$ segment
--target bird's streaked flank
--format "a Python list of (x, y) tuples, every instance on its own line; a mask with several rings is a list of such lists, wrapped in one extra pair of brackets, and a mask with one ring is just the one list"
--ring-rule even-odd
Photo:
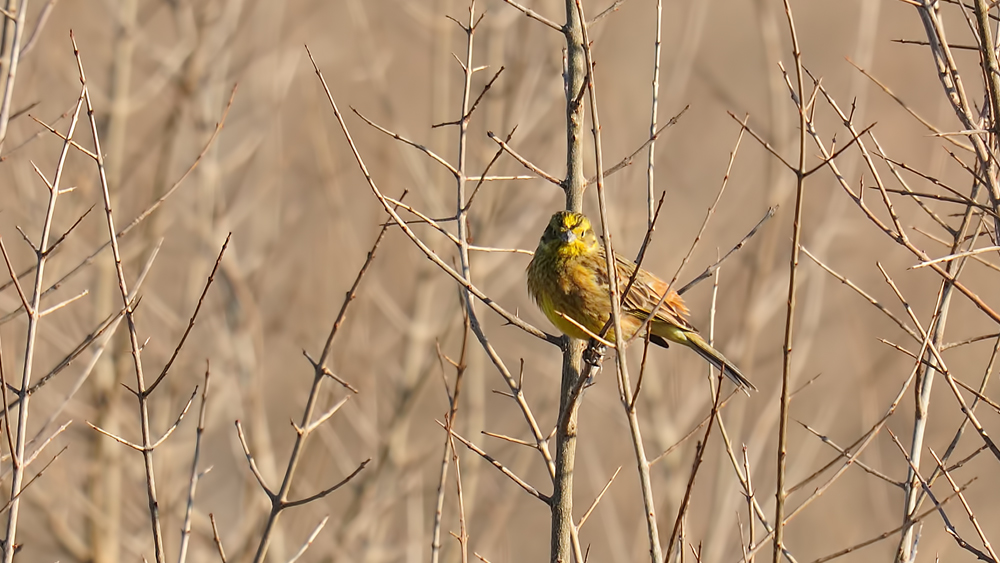
[[(587, 217), (580, 213), (561, 211), (552, 216), (527, 269), (527, 282), (529, 294), (550, 321), (565, 334), (574, 338), (587, 339), (591, 336), (580, 325), (595, 334), (600, 332), (611, 315), (608, 274), (605, 248), (598, 240)], [(672, 290), (649, 323), (650, 341), (664, 347), (673, 342), (689, 347), (722, 372), (744, 392), (757, 389), (732, 363), (705, 341), (685, 318), (689, 311), (677, 293)], [(640, 268), (621, 308), (622, 316), (620, 320), (623, 337), (629, 339), (635, 334), (667, 289), (667, 283), (645, 270)], [(615, 254), (618, 282), (623, 290), (635, 271), (635, 263)], [(615, 338), (612, 330), (605, 338), (613, 342)]]

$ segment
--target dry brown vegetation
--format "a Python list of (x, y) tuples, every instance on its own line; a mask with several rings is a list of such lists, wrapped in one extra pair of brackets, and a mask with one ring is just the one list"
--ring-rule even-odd
[[(1000, 527), (1000, 452), (996, 382), (1000, 205), (998, 16), (986, 0), (773, 0), (674, 2), (608, 0), (262, 1), (212, 0), (71, 2), (7, 0), (0, 56), (0, 237), (7, 274), (0, 286), (0, 365), (6, 397), (0, 440), (4, 561), (358, 561), (701, 561), (995, 561)], [(684, 291), (693, 319), (761, 390), (745, 398), (689, 351), (632, 345), (620, 363), (611, 349), (589, 387), (580, 384), (582, 342), (561, 350), (524, 290), (524, 268), (551, 213), (568, 205), (583, 209), (626, 256), (645, 248), (642, 265), (682, 288), (744, 240), (713, 274)], [(567, 102), (582, 114), (574, 156), (567, 156)], [(568, 52), (564, 21), (586, 12)], [(654, 229), (644, 244), (657, 202), (665, 192)]]

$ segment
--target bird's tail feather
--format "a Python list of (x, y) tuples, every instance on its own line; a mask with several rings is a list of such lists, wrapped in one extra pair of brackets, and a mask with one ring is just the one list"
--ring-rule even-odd
[(736, 366), (710, 345), (697, 333), (689, 332), (685, 332), (686, 344), (730, 379), (745, 393), (749, 395), (749, 390), (757, 391), (756, 387), (744, 376)]

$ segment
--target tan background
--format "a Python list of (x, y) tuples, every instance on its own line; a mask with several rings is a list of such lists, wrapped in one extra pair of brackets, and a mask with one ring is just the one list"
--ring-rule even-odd
[[(232, 422), (243, 420), (266, 479), (279, 480), (311, 379), (302, 349), (316, 354), (384, 216), (349, 153), (302, 46), (308, 43), (344, 112), (349, 107), (453, 160), (456, 130), (429, 126), (458, 117), (462, 73), (450, 53), (464, 52), (464, 34), (443, 16), (468, 17), (462, 1), (138, 1), (132, 23), (127, 2), (60, 2), (19, 72), (14, 105), (51, 124), (74, 103), (80, 88), (67, 32), (74, 28), (92, 89), (120, 225), (130, 221), (186, 169), (207, 141), (234, 84), (240, 84), (224, 131), (197, 170), (163, 208), (123, 241), (127, 272), (134, 276), (160, 236), (164, 243), (144, 288), (138, 319), (147, 371), (157, 373), (182, 332), (227, 232), (234, 238), (192, 337), (153, 403), (154, 429), (166, 429), (210, 364), (213, 377), (202, 466), (214, 466), (199, 486), (191, 561), (214, 560), (208, 513), (215, 513), (231, 562), (251, 555), (268, 505), (245, 465)], [(457, 286), (392, 229), (335, 344), (332, 368), (362, 391), (310, 441), (292, 496), (303, 496), (339, 480), (366, 457), (374, 460), (355, 482), (322, 501), (284, 514), (271, 561), (287, 561), (323, 515), (332, 516), (304, 561), (426, 561), (444, 435), (437, 423), (448, 409), (440, 376), (455, 377), (434, 346), (457, 358), (461, 331)], [(691, 106), (657, 144), (656, 190), (668, 196), (645, 266), (670, 279), (720, 187), (739, 126), (726, 112), (743, 117), (788, 159), (795, 159), (798, 122), (776, 62), (791, 66), (787, 26), (777, 1), (664, 2), (660, 122)], [(681, 280), (688, 281), (739, 240), (774, 203), (779, 213), (721, 272), (715, 328), (717, 343), (761, 389), (751, 398), (735, 397), (723, 415), (735, 446), (746, 443), (762, 504), (773, 511), (775, 439), (794, 176), (749, 137), (743, 139), (724, 198)], [(115, 338), (115, 347), (55, 422), (74, 421), (49, 452), (70, 447), (26, 493), (19, 535), (22, 561), (134, 561), (152, 554), (140, 456), (97, 435), (83, 422), (100, 422), (133, 439), (138, 435), (134, 399), (113, 382), (134, 383), (125, 339)], [(890, 42), (924, 37), (917, 13), (904, 3), (870, 0), (793, 2), (805, 64), (845, 108), (856, 98), (855, 123), (874, 128), (888, 154), (967, 191), (968, 177), (933, 136), (844, 59), (856, 60), (942, 130), (959, 130), (924, 47)], [(793, 399), (791, 415), (845, 447), (875, 423), (909, 373), (913, 362), (876, 339), (916, 346), (883, 315), (803, 257), (793, 387), (820, 376)], [(518, 125), (512, 146), (546, 170), (562, 176), (564, 143), (559, 34), (492, 0), (476, 37), (477, 93), (495, 68), (507, 68), (473, 117), (469, 167), (480, 171), (496, 150), (485, 131), (504, 135)], [(580, 535), (593, 561), (640, 561), (647, 545), (634, 461), (610, 361), (582, 405), (576, 496), (578, 517), (618, 466), (623, 470)], [(926, 325), (940, 279), (929, 269), (907, 271), (916, 261), (868, 223), (826, 170), (808, 180), (803, 241), (808, 248), (901, 315), (905, 315), (875, 266), (885, 265)], [(631, 0), (593, 29), (606, 162), (618, 162), (648, 136), (655, 3)], [(471, 549), (494, 562), (541, 561), (548, 553), (548, 510), (464, 448), (460, 453)], [(788, 528), (787, 545), (799, 561), (809, 561), (900, 525), (902, 491), (853, 468)], [(639, 405), (648, 454), (656, 456), (693, 428), (709, 411), (706, 369), (694, 353), (653, 349)], [(2, 165), (0, 231), (19, 271), (34, 261), (14, 226), (37, 238), (47, 196), (29, 161), (49, 175), (61, 144), (48, 133), (11, 152), (42, 129), (25, 115), (12, 122)], [(473, 340), (457, 429), (546, 493), (552, 489), (537, 453), (480, 434), (481, 429), (527, 439), (528, 432), (514, 403), (490, 391), (506, 387)], [(694, 491), (686, 541), (703, 547), (704, 561), (736, 561), (747, 516), (741, 490), (716, 432)], [(454, 214), (454, 183), (441, 167), (348, 114), (348, 124), (380, 187), (438, 218)], [(548, 216), (562, 205), (562, 194), (542, 179), (484, 185), (471, 214), (475, 244), (533, 249)], [(37, 374), (49, 369), (117, 305), (106, 254), (51, 298), (53, 304), (88, 287), (92, 295), (43, 321)], [(488, 335), (512, 369), (523, 359), (527, 398), (546, 431), (555, 423), (560, 355), (479, 306)], [(175, 557), (194, 437), (193, 416), (156, 455), (168, 556)], [(607, 182), (613, 228), (619, 251), (634, 256), (645, 230), (645, 152)], [(476, 254), (472, 279), (493, 298), (542, 329), (553, 330), (526, 298), (523, 254)], [(653, 467), (661, 534), (668, 536), (688, 477), (696, 439)], [(72, 153), (65, 183), (78, 189), (59, 201), (55, 228), (59, 233), (101, 197), (94, 165)], [(981, 456), (955, 474), (963, 481), (978, 476), (968, 495), (987, 533), (998, 529), (997, 460)], [(789, 480), (798, 483), (837, 454), (795, 423), (790, 428)], [(51, 279), (66, 272), (107, 238), (99, 204), (52, 262)], [(942, 453), (962, 418), (952, 395), (939, 383), (932, 402), (927, 445)], [(918, 561), (970, 561), (932, 515), (925, 522)], [(80, 361), (35, 396), (30, 417), (38, 425), (64, 400), (84, 364)], [(956, 297), (948, 332), (951, 341), (997, 330), (967, 299)], [(953, 374), (977, 383), (992, 350), (988, 341), (946, 353)], [(905, 461), (885, 434), (860, 457), (896, 480), (905, 479)], [(2, 326), (5, 369), (19, 373), (25, 328), (21, 319)], [(694, 324), (708, 331), (711, 281), (686, 294)], [(965, 281), (994, 305), (996, 272), (970, 263)], [(890, 560), (898, 535), (841, 560)], [(905, 442), (912, 427), (912, 392), (888, 424)], [(822, 137), (843, 144), (850, 136), (821, 104)], [(853, 185), (872, 185), (852, 150), (839, 163)], [(977, 57), (961, 52), (971, 96), (982, 100)], [(944, 9), (954, 44), (971, 42), (962, 13)], [(935, 228), (911, 202), (896, 204), (907, 225)], [(443, 237), (424, 227), (417, 231), (450, 262), (457, 255)], [(444, 530), (459, 530), (453, 482), (449, 481)], [(975, 537), (957, 502), (948, 512), (966, 539)], [(562, 4), (547, 0), (529, 6), (559, 22)], [(954, 460), (981, 445), (975, 434), (965, 435)], [(913, 239), (935, 257), (944, 249), (914, 231)], [(491, 172), (524, 173), (504, 155)], [(16, 310), (19, 299), (9, 288), (0, 298), (4, 311)], [(457, 561), (457, 543), (445, 534), (445, 561)], [(320, 406), (340, 400), (342, 389), (330, 388)], [(794, 508), (826, 475), (790, 499)], [(996, 413), (980, 410), (986, 429), (996, 426)], [(585, 209), (596, 217), (596, 199), (590, 190)], [(942, 213), (960, 212), (957, 206), (935, 203)], [(910, 175), (915, 190), (933, 189)], [(606, 2), (586, 2), (592, 15)]]

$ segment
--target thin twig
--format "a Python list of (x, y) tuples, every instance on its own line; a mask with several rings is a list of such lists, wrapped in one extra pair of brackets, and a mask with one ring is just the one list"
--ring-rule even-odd
[(939, 469), (944, 475), (951, 486), (953, 491), (958, 497), (981, 541), (994, 562), (1000, 561), (990, 542), (986, 536), (972, 510), (961, 489), (951, 476), (950, 473), (933, 449), (928, 449), (937, 464)]
[(899, 440), (891, 430), (886, 429), (895, 444), (906, 460), (911, 470), (926, 494), (934, 504), (937, 511), (940, 515), (946, 530), (953, 538), (960, 547), (974, 554), (981, 560), (996, 563), (996, 559), (992, 559), (977, 549), (968, 544), (964, 539), (960, 537), (944, 510), (941, 502), (938, 501), (925, 479), (920, 475), (919, 470), (912, 460)]
[(925, 267), (930, 265), (949, 261), (988, 252), (994, 252), (1000, 250), (1000, 246), (989, 246), (952, 254), (926, 262), (922, 262), (911, 267), (910, 269), (916, 269)]
[[(797, 421), (802, 427), (838, 452), (842, 457), (846, 457), (850, 456), (850, 451), (842, 448), (827, 436), (822, 434), (808, 425), (800, 421)], [(894, 480), (883, 473), (859, 461), (853, 462), (866, 472), (896, 487), (902, 488), (905, 484)]]
[(804, 85), (802, 58), (793, 16), (789, 0), (783, 0), (792, 46), (792, 54), (795, 62), (796, 78), (795, 102), (799, 119), (799, 133), (798, 160), (796, 168), (796, 195), (793, 215), (791, 256), (789, 260), (789, 270), (788, 291), (783, 348), (782, 374), (777, 453), (776, 504), (775, 502), (773, 563), (780, 563), (784, 541), (784, 530), (786, 490), (787, 433), (792, 376), (792, 349), (794, 329), (798, 267), (802, 229), (802, 217), (806, 160), (807, 121), (806, 110), (803, 105)]
[(177, 357), (187, 338), (193, 328), (197, 317), (215, 277), (232, 236), (231, 231), (227, 236), (222, 247), (211, 272), (208, 277), (204, 287), (193, 312), (189, 319), (187, 326), (171, 356), (162, 369), (161, 372), (145, 392), (147, 396), (151, 394), (159, 384), (166, 376), (170, 368)]
[[(519, 477), (497, 460), (470, 441), (466, 439), (453, 430), (452, 435), (469, 449), (477, 454), (496, 468), (503, 474), (509, 478), (529, 494), (549, 505), (552, 499), (540, 492), (535, 488)], [(445, 424), (438, 421), (439, 425), (445, 428)]]
[[(645, 318), (637, 331), (631, 338), (635, 339), (640, 333), (644, 333), (647, 326), (655, 317), (660, 308), (671, 294), (671, 289), (676, 282), (684, 267), (690, 259), (698, 245), (726, 189), (732, 168), (742, 140), (745, 128), (741, 128), (733, 149), (730, 154), (730, 159), (719, 190), (714, 201), (707, 210), (706, 215), (698, 232), (694, 238), (688, 250), (660, 298)], [(722, 263), (720, 259), (715, 268)]]
[(512, 149), (508, 144), (493, 132), (487, 132), (488, 137), (498, 144), (501, 149), (506, 152), (526, 168), (544, 179), (560, 187), (563, 187), (563, 182), (532, 163)]
[[(222, 114), (213, 131), (197, 156), (189, 166), (164, 194), (138, 215), (126, 226), (117, 233), (119, 240), (124, 237), (153, 213), (174, 194), (197, 167), (213, 146), (224, 126), (230, 109), (234, 101), (238, 87), (234, 85)], [(69, 279), (84, 270), (85, 266), (90, 265), (100, 253), (110, 247), (111, 243), (109, 241), (102, 244), (82, 261), (72, 268), (44, 292), (44, 296), (57, 289)], [(35, 271), (34, 266), (19, 274), (18, 278), (24, 277)], [(6, 289), (12, 282), (0, 284), (0, 291)], [(5, 322), (10, 319), (8, 314), (0, 322)], [(81, 92), (80, 104), (83, 99)]]
[(522, 12), (525, 16), (535, 20), (551, 28), (552, 29), (561, 33), (564, 31), (562, 26), (553, 21), (522, 5), (513, 0), (504, 0), (504, 2)]
[(141, 354), (142, 346), (139, 341), (133, 312), (129, 305), (129, 293), (112, 212), (112, 203), (95, 114), (88, 87), (81, 56), (72, 31), (70, 35), (80, 81), (82, 86), (95, 150), (97, 170), (101, 185), (107, 225), (115, 267), (119, 291), (125, 311), (136, 381), (136, 393), (138, 400), (142, 450), (146, 482), (146, 490), (156, 558), (157, 563), (165, 563), (165, 555), (155, 479), (152, 442), (144, 375)]
[[(695, 457), (683, 499), (678, 510), (668, 547), (665, 561), (672, 561), (671, 555), (677, 542), (682, 523), (691, 501), (695, 481), (703, 460), (708, 441), (711, 434), (714, 420), (718, 417), (721, 395), (721, 388), (723, 377), (721, 373), (717, 377), (718, 382), (714, 394), (714, 399), (708, 423), (703, 439), (696, 448)], [(681, 544), (678, 549), (684, 549)]]
[(325, 516), (315, 528), (313, 531), (293, 557), (290, 559), (288, 563), (295, 563), (307, 550), (310, 547), (329, 520), (329, 516)]
[(419, 150), (449, 170), (452, 174), (457, 176), (458, 172), (456, 168), (445, 159), (432, 151), (427, 147), (404, 137), (377, 124), (362, 114), (356, 109), (352, 107), (351, 110), (369, 125), (383, 133), (387, 134), (395, 139), (413, 147)]
[(578, 531), (584, 524), (593, 512), (620, 472), (623, 466), (619, 466), (609, 480), (602, 490), (597, 496), (588, 509), (581, 518), (577, 526)]
[[(326, 81), (311, 54), (307, 49), (313, 67), (323, 87), (335, 116), (359, 167), (364, 175), (370, 189), (386, 211), (412, 241), (423, 251), (425, 255), (462, 285), (469, 288), (476, 297), (482, 300), (498, 312), (503, 310), (443, 261), (423, 243), (401, 218), (379, 189), (373, 179), (353, 139)], [(536, 440), (536, 448), (545, 460), (550, 476), (555, 476), (555, 466), (553, 457), (548, 449), (548, 439), (541, 431), (524, 397), (518, 381), (510, 372), (494, 348), (477, 333), (479, 339), (491, 361), (498, 370), (511, 390), (511, 395), (517, 403)], [(557, 345), (562, 345), (562, 338), (546, 334), (524, 323), (518, 324), (514, 322), (520, 320), (504, 311), (508, 320), (532, 334)]]
[[(906, 524), (903, 524), (869, 539), (839, 551), (817, 559), (810, 563), (824, 563), (843, 556), (883, 540), (903, 530)], [(945, 504), (958, 496), (957, 493), (953, 493), (941, 500), (941, 505), (937, 505), (912, 518), (912, 522), (919, 522), (923, 520), (928, 516), (938, 511), (939, 507)], [(976, 479), (974, 478), (962, 486), (960, 490), (965, 491)]]
[(220, 536), (218, 530), (214, 514), (210, 513), (209, 515), (213, 534), (213, 539), (218, 551), (220, 559), (223, 563), (227, 563), (227, 559), (225, 553)]
[(191, 526), (195, 497), (198, 483), (203, 473), (199, 473), (198, 468), (201, 449), (201, 443), (205, 427), (205, 422), (207, 410), (207, 401), (210, 379), (210, 370), (207, 360), (199, 412), (198, 425), (196, 431), (195, 442), (187, 498), (184, 521), (181, 531), (181, 536), (178, 559), (178, 563), (185, 563), (191, 535)]
[[(48, 203), (36, 254), (35, 276), (30, 306), (13, 272), (6, 250), (0, 240), (0, 247), (12, 279), (28, 317), (21, 381), (17, 392), (19, 401), (16, 434), (11, 452), (12, 460), (12, 481), (10, 487), (10, 505), (3, 548), (3, 563), (12, 563), (16, 549), (16, 534), (19, 517), (20, 499), (25, 471), (24, 456), (28, 423), (29, 389), (30, 385), (40, 320), (39, 312), (43, 295), (43, 278), (46, 264), (56, 202), (60, 192), (61, 181), (70, 146), (64, 142), (56, 165), (54, 177), (50, 185)], [(86, 87), (82, 87), (67, 134), (71, 139), (77, 126)], [(0, 148), (3, 142), (7, 124), (6, 115), (0, 115)], [(6, 96), (12, 93), (13, 79), (11, 74), (5, 93), (5, 104), (10, 104)], [(19, 14), (20, 24), (17, 29), (23, 29), (23, 11)], [(8, 436), (12, 429), (7, 419)], [(22, 1), (21, 6), (25, 7), (27, 3)], [(19, 34), (15, 43), (19, 44)]]
[(696, 277), (676, 291), (680, 296), (702, 281), (712, 276), (715, 272), (723, 263), (727, 259), (737, 251), (743, 248), (753, 236), (757, 233), (761, 226), (774, 216), (777, 207), (770, 207), (758, 223), (731, 249), (717, 261)]
[[(585, 85), (589, 100), (594, 141), (594, 150), (597, 175), (597, 191), (600, 215), (603, 231), (606, 265), (609, 278), (609, 294), (614, 333), (616, 343), (625, 343), (621, 323), (621, 309), (618, 274), (608, 215), (604, 177), (602, 138), (594, 73), (595, 67), (589, 34), (581, 0), (575, 0), (577, 15), (581, 29), (583, 53), (586, 61), (587, 77)], [(620, 397), (626, 411), (640, 483), (649, 544), (649, 555), (653, 563), (659, 563), (664, 559), (660, 541), (648, 460), (645, 453), (637, 413), (634, 407), (634, 400), (625, 356), (619, 347), (616, 355)]]

